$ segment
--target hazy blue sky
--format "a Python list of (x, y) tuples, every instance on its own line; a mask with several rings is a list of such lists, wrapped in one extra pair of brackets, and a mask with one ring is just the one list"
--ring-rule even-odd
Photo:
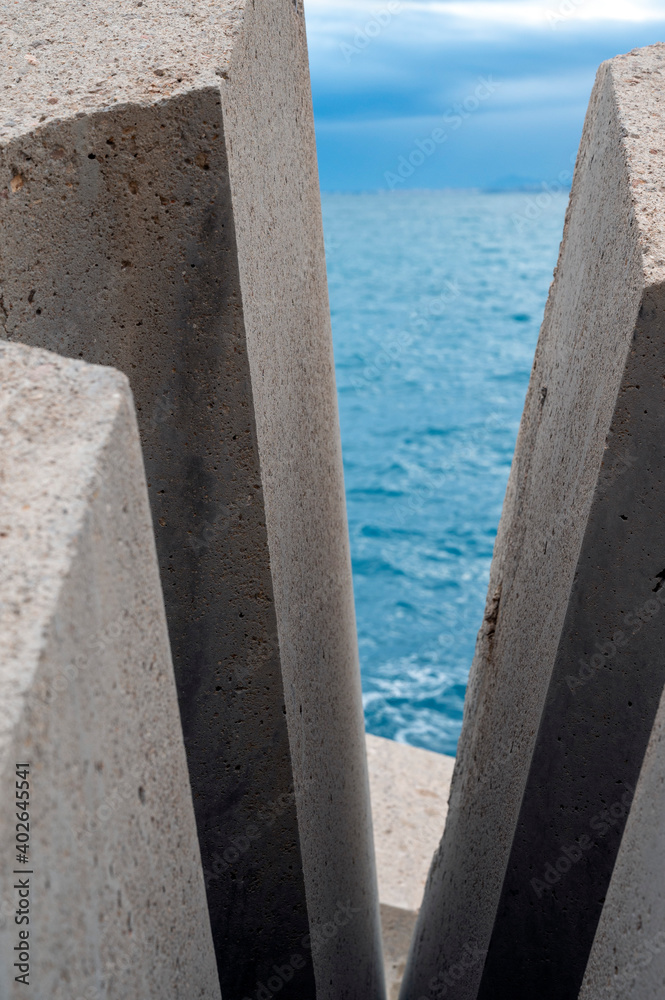
[(568, 176), (581, 133), (585, 111), (598, 63), (618, 53), (665, 39), (665, 0), (427, 0), (305, 0), (322, 186), (324, 190), (373, 190), (382, 188), (505, 187), (552, 182)]

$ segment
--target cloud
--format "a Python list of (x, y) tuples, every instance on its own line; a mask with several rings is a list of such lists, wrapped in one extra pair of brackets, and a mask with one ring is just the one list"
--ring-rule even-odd
[[(530, 27), (549, 29), (551, 25), (550, 13), (564, 6), (565, 16), (582, 21), (647, 23), (665, 20), (665, 15), (660, 0), (554, 0), (550, 3), (533, 0), (399, 0), (400, 13), (404, 15), (423, 14), (433, 17), (471, 23), (481, 22), (485, 25), (506, 25), (518, 28)], [(356, 24), (364, 18), (370, 18), (388, 7), (388, 3), (375, 0), (306, 0), (306, 10), (315, 31), (317, 27), (316, 21), (324, 19), (328, 31), (337, 25), (347, 23), (351, 17)]]
[(565, 0), (561, 4), (557, 0), (550, 4), (535, 2), (531, 0), (494, 0), (455, 0), (451, 2), (416, 0), (412, 4), (407, 1), (404, 10), (421, 11), (434, 15), (447, 16), (469, 21), (480, 21), (491, 24), (505, 24), (519, 26), (550, 27), (549, 12), (564, 7), (566, 15), (584, 21), (614, 21), (639, 23), (663, 20), (664, 16), (661, 4), (647, 0)]
[(493, 103), (493, 107), (528, 107), (532, 106), (547, 107), (554, 105), (561, 107), (573, 103), (579, 106), (580, 96), (590, 93), (593, 85), (595, 74), (592, 70), (577, 70), (572, 72), (544, 73), (540, 76), (532, 75), (502, 79)]
[(433, 156), (409, 184), (421, 186), (496, 186), (503, 177), (520, 178), (526, 183), (550, 180), (569, 167), (570, 156), (579, 142), (586, 108), (598, 64), (616, 54), (659, 41), (665, 33), (665, 4), (652, 0), (305, 0), (310, 46), (314, 101), (323, 187), (333, 190), (380, 188), (385, 171), (447, 111), (473, 93), (481, 78), (491, 78), (501, 84), (494, 95), (438, 156)]

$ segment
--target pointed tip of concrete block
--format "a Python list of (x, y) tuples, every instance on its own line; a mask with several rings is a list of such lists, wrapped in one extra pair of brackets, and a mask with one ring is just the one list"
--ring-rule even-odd
[[(42, 2), (38, 24), (30, 0), (16, 0), (3, 27), (21, 64), (22, 86), (0, 90), (0, 330), (7, 337), (122, 369), (130, 376), (141, 430), (212, 923), (225, 993), (253, 996), (278, 963), (350, 907), (351, 919), (336, 923), (335, 935), (310, 952), (297, 986), (306, 995), (317, 987), (322, 1000), (339, 994), (381, 1000), (383, 993), (379, 916), (369, 812), (361, 694), (313, 123), (302, 3), (286, 0), (108, 3)], [(239, 853), (232, 843), (258, 821), (275, 801), (287, 803), (257, 849)]]
[(625, 154), (627, 175), (630, 179), (639, 246), (644, 259), (644, 276), (646, 284), (654, 284), (665, 280), (665, 227), (663, 223), (664, 206), (662, 192), (665, 182), (665, 43), (659, 43), (609, 60), (604, 67), (611, 76), (617, 115)]
[[(662, 689), (662, 627), (657, 591), (665, 542), (665, 519), (658, 470), (662, 468), (665, 274), (665, 49), (660, 43), (602, 64), (590, 102), (574, 178), (559, 261), (545, 313), (493, 559), (486, 614), (472, 669), (449, 812), (441, 848), (433, 865), (406, 978), (404, 997), (424, 995), (433, 978), (459, 963), (469, 942), (482, 958), (467, 968), (455, 994), (468, 1000), (493, 996), (577, 996), (616, 858), (625, 811), (622, 795), (635, 784)], [(591, 824), (608, 807), (617, 809), (617, 837), (599, 837)], [(588, 863), (572, 864), (564, 851), (581, 858), (578, 841), (595, 846)], [(630, 614), (636, 608), (650, 620), (635, 627)]]
[[(0, 813), (0, 997), (18, 997), (25, 986), (14, 983), (15, 948), (29, 944), (29, 981), (37, 997), (97, 996), (102, 986), (129, 1000), (163, 1000), (185, 996), (219, 1000), (220, 995), (137, 426), (127, 379), (117, 372), (20, 345), (0, 344), (0, 699), (0, 771), (3, 789), (15, 788), (17, 762), (28, 763), (18, 808), (30, 813), (24, 834), (11, 807)], [(29, 925), (15, 924), (16, 906), (29, 910)], [(19, 864), (26, 843), (30, 865)], [(17, 889), (16, 866), (22, 872), (23, 888)]]
[(3, 714), (0, 744), (11, 735), (10, 718), (15, 720), (23, 695), (31, 689), (39, 662), (45, 623), (54, 612), (88, 510), (98, 468), (98, 459), (115, 426), (120, 411), (130, 400), (127, 378), (117, 371), (58, 356), (48, 351), (0, 342), (0, 410), (2, 449), (2, 488), (0, 495), (0, 628), (3, 670), (0, 680)]

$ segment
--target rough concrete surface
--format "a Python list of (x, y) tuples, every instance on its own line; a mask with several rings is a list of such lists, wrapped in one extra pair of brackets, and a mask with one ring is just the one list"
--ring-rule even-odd
[(585, 975), (579, 1000), (660, 1000), (665, 994), (665, 878), (663, 872), (663, 858), (665, 854), (665, 697), (661, 703), (637, 787)]
[(431, 860), (439, 842), (447, 811), (447, 803), (454, 764), (454, 758), (373, 736), (366, 735), (377, 867), (388, 1000), (397, 1000), (415, 924)]
[(0, 135), (0, 324), (6, 337), (119, 368), (129, 376), (137, 406), (212, 922), (225, 1000), (252, 997), (289, 955), (303, 953), (308, 963), (289, 984), (291, 996), (317, 996), (382, 997), (382, 960), (350, 568), (304, 21), (300, 5), (288, 0), (216, 3), (47, 5), (36, 20), (31, 0), (20, 0), (3, 14), (12, 60), (3, 59), (0, 122), (16, 121)]
[(0, 117), (0, 137), (6, 140), (31, 132), (42, 124), (129, 103), (150, 104), (211, 86), (216, 87), (228, 71), (233, 48), (243, 26), (245, 0), (191, 0), (186, 5), (179, 0), (86, 0), (85, 5), (53, 0), (41, 1), (37, 18), (31, 1), (3, 7), (0, 17), (3, 57), (0, 66), (0, 88), (4, 92)]
[[(0, 344), (0, 769), (4, 799), (0, 811), (0, 997), (54, 1000), (99, 996), (136, 1000), (220, 997), (143, 466), (132, 399), (124, 375), (19, 345)], [(29, 761), (29, 865), (16, 859), (15, 767)], [(14, 981), (19, 931), (29, 929), (29, 986)], [(16, 884), (29, 879), (29, 925), (14, 922), (20, 896)]]
[[(577, 996), (629, 807), (618, 805), (637, 779), (665, 678), (660, 662), (665, 619), (654, 614), (665, 548), (665, 513), (661, 488), (665, 358), (661, 341), (664, 267), (662, 94), (665, 47), (657, 45), (601, 66), (584, 128), (559, 262), (545, 314), (494, 555), (486, 614), (473, 665), (446, 829), (430, 875), (403, 990), (404, 1000), (427, 996), (437, 976), (459, 966), (447, 995), (457, 999)], [(601, 836), (599, 814), (615, 805), (615, 820)], [(586, 834), (593, 847), (580, 862), (579, 845)], [(470, 947), (479, 958), (464, 964), (461, 955)], [(644, 625), (625, 616), (643, 610)]]
[(447, 803), (455, 758), (370, 735), (366, 736), (380, 899), (381, 903), (415, 913), (419, 909), (432, 857), (438, 845), (447, 812)]
[[(228, 88), (222, 88), (238, 243), (238, 256), (263, 479), (272, 574), (310, 920), (315, 931), (331, 921), (340, 904), (351, 904), (353, 916), (314, 956), (318, 996), (367, 998), (383, 995), (383, 968), (359, 667), (319, 188), (304, 20), (301, 0), (258, 1), (245, 9), (245, 30), (232, 60)], [(257, 136), (269, 136), (272, 159), (256, 156)], [(263, 74), (271, 66), (270, 82)]]
[[(665, 756), (664, 752), (665, 698), (660, 705), (648, 747), (587, 968), (579, 1000), (655, 1000), (665, 994), (665, 884), (662, 861), (665, 851)], [(614, 72), (620, 82), (620, 97), (627, 133), (625, 140), (628, 164), (638, 184), (635, 210), (641, 228), (645, 270), (659, 303), (652, 308), (655, 344), (662, 341), (665, 274), (665, 171), (662, 164), (665, 153), (665, 46), (658, 46), (614, 60)], [(655, 618), (653, 605), (642, 617)], [(661, 605), (662, 591), (657, 592), (657, 599)], [(654, 471), (660, 482), (660, 468)]]

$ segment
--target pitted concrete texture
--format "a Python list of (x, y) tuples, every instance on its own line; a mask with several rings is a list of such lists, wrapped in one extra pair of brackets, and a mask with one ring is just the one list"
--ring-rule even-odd
[[(248, 351), (252, 380), (282, 669), (309, 914), (314, 932), (330, 923), (340, 904), (351, 906), (353, 917), (314, 952), (317, 997), (364, 999), (383, 996), (383, 966), (360, 679), (323, 236), (304, 19), (301, 0), (258, 0), (245, 8), (244, 30), (231, 60), (229, 82), (222, 90)], [(268, 136), (269, 156), (257, 156), (257, 136)]]
[[(560, 256), (539, 341), (493, 561), (487, 607), (472, 670), (446, 828), (428, 880), (402, 996), (415, 1000), (457, 965), (446, 994), (459, 1000), (577, 996), (614, 865), (627, 810), (623, 799), (635, 785), (665, 680), (662, 662), (665, 614), (659, 614), (665, 533), (662, 442), (665, 431), (664, 267), (665, 47), (658, 45), (602, 64), (591, 100), (576, 170)], [(614, 806), (613, 823), (605, 827), (600, 814)], [(467, 948), (485, 960), (461, 961)]]
[(447, 802), (454, 764), (454, 758), (373, 736), (366, 735), (379, 890), (388, 1000), (397, 1000), (415, 924), (432, 858), (439, 842), (447, 811)]
[(663, 858), (665, 854), (665, 697), (660, 707), (645, 758), (585, 975), (579, 1000), (660, 1000), (665, 994), (665, 878), (663, 872)]
[[(0, 343), (0, 771), (5, 802), (0, 813), (0, 998), (7, 1000), (29, 995), (37, 1000), (68, 1000), (73, 997), (220, 999), (218, 981), (141, 453), (132, 399), (124, 375), (39, 350)], [(29, 797), (20, 799), (30, 813), (28, 864), (17, 861), (17, 815), (13, 796), (17, 763), (29, 762)], [(26, 973), (13, 966), (26, 929), (29, 933), (28, 987), (14, 977)], [(18, 884), (28, 880), (27, 890), (29, 923), (14, 921), (19, 902)]]
[[(0, 140), (0, 327), (7, 337), (120, 369), (128, 375), (136, 400), (212, 923), (225, 1000), (252, 998), (289, 956), (303, 954), (307, 964), (289, 984), (293, 997), (318, 997), (380, 998), (383, 994), (380, 931), (351, 579), (304, 19), (295, 0), (255, 0), (251, 3), (81, 4), (66, 0), (48, 9), (49, 31), (34, 16), (32, 0), (19, 0), (3, 16), (27, 53), (39, 60), (14, 88), (3, 88), (0, 121), (15, 120)], [(29, 85), (36, 110), (56, 95), (58, 116), (30, 126), (16, 90)], [(113, 28), (106, 46), (97, 42), (126, 13), (131, 32)], [(104, 75), (116, 57), (127, 75)], [(110, 86), (89, 87), (90, 74)]]
[(147, 104), (218, 84), (220, 78), (227, 75), (233, 47), (243, 24), (245, 0), (191, 0), (186, 4), (178, 0), (86, 0), (85, 5), (51, 0), (41, 1), (37, 18), (31, 0), (3, 9), (0, 24), (2, 31), (2, 62), (0, 66), (0, 89), (4, 93), (0, 115), (0, 138), (7, 140), (30, 131), (42, 123), (131, 102)]

